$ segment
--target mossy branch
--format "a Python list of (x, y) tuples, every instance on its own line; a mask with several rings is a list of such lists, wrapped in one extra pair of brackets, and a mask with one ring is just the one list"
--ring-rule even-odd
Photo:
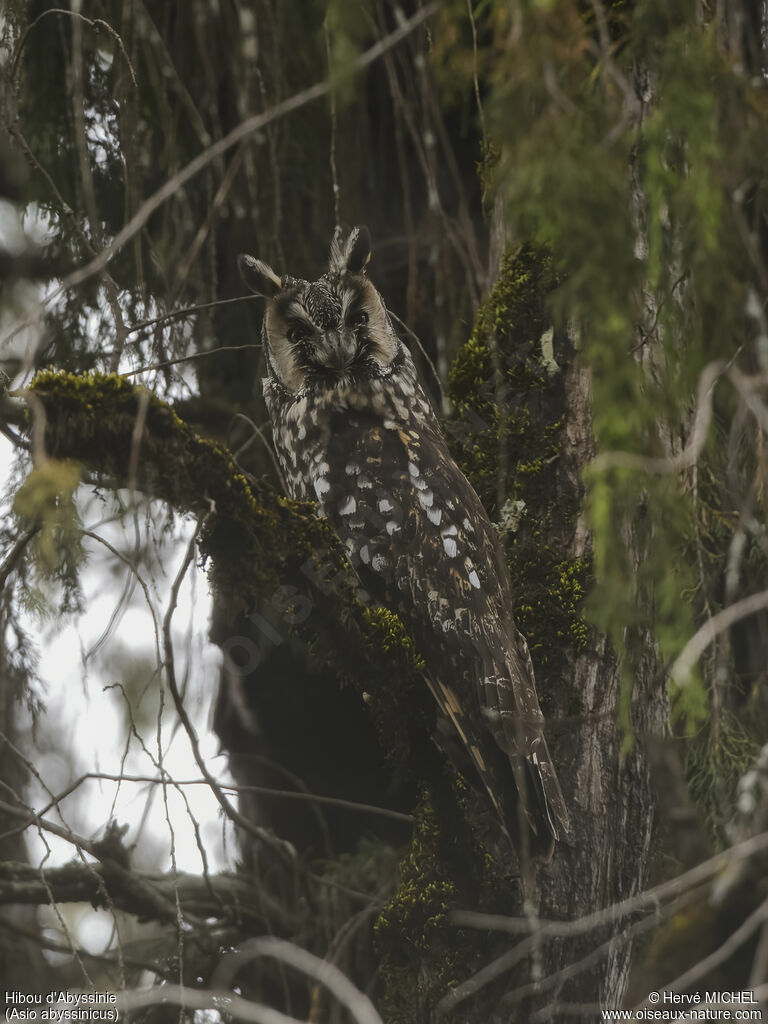
[(206, 920), (217, 918), (228, 925), (237, 919), (286, 932), (296, 928), (299, 923), (293, 914), (269, 895), (256, 887), (253, 878), (246, 880), (230, 873), (204, 877), (177, 873), (166, 875), (129, 870), (115, 871), (110, 863), (95, 864), (73, 861), (61, 866), (42, 870), (29, 864), (9, 862), (0, 863), (0, 905), (48, 905), (52, 893), (57, 903), (88, 903), (97, 908), (114, 907), (136, 916), (143, 921), (153, 920), (166, 924), (175, 922), (177, 897), (187, 919)]
[(398, 745), (392, 734), (398, 717), (391, 714), (393, 679), (399, 692), (417, 678), (421, 663), (413, 644), (396, 615), (364, 606), (356, 597), (355, 578), (332, 531), (314, 515), (313, 505), (288, 500), (267, 481), (244, 476), (226, 448), (199, 436), (163, 401), (119, 376), (46, 371), (37, 375), (30, 389), (45, 411), (45, 449), (51, 457), (81, 462), (113, 488), (132, 486), (182, 513), (207, 516), (199, 540), (199, 550), (217, 596), (218, 619), (231, 622), (266, 606), (279, 621), (281, 634), (301, 636), (318, 664), (328, 665), (367, 694), (376, 719), (376, 704), (381, 704), (381, 728), (387, 749)]

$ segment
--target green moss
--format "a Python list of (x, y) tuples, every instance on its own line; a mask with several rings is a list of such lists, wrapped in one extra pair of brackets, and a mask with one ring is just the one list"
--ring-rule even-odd
[(456, 947), (456, 929), (449, 925), (448, 914), (459, 906), (459, 885), (445, 874), (441, 851), (442, 841), (439, 820), (425, 791), (415, 813), (414, 833), (411, 847), (401, 863), (399, 884), (395, 895), (378, 917), (374, 930), (377, 948), (382, 958), (381, 977), (384, 988), (387, 1019), (398, 1024), (419, 1024), (428, 1019), (436, 1003), (449, 987), (463, 976), (461, 957)]
[(365, 607), (363, 614), (363, 618), (368, 627), (367, 641), (373, 648), (395, 653), (407, 668), (414, 672), (424, 671), (426, 663), (418, 653), (415, 644), (396, 614), (381, 606)]
[(388, 1024), (419, 1024), (431, 1018), (436, 1003), (453, 987), (497, 956), (508, 945), (503, 935), (467, 933), (450, 922), (452, 910), (485, 907), (500, 913), (513, 913), (518, 909), (519, 889), (507, 873), (511, 851), (497, 852), (486, 841), (483, 827), (477, 820), (477, 792), (460, 773), (451, 767), (422, 790), (421, 799), (414, 813), (414, 830), (411, 844), (400, 864), (398, 890), (376, 920), (374, 935), (381, 966), (382, 1002)]
[[(568, 660), (585, 646), (590, 632), (580, 609), (591, 579), (590, 563), (582, 559), (564, 561), (562, 552), (570, 546), (581, 499), (563, 473), (565, 404), (562, 373), (541, 340), (551, 336), (550, 297), (558, 281), (549, 252), (525, 247), (504, 253), (499, 282), (481, 308), (470, 339), (460, 353), (450, 375), (450, 394), (457, 412), (449, 428), (454, 454), (486, 505), (504, 529), (508, 509), (516, 509), (504, 537), (515, 598), (516, 622), (527, 640), (542, 685), (542, 702), (546, 708), (548, 686), (561, 686), (568, 676)], [(578, 695), (574, 694), (568, 711), (578, 712)], [(501, 482), (506, 505), (497, 507)], [(499, 466), (506, 467), (503, 481), (499, 479)]]
[[(523, 249), (505, 254), (500, 281), (478, 313), (476, 326), (451, 371), (449, 388), (456, 412), (447, 429), (453, 453), (492, 515), (499, 519), (515, 594), (515, 619), (529, 642), (539, 681), (543, 708), (550, 713), (579, 714), (580, 697), (569, 684), (571, 659), (588, 643), (588, 628), (581, 615), (581, 605), (591, 580), (588, 560), (563, 558), (573, 539), (581, 496), (563, 474), (565, 407), (562, 374), (541, 342), (552, 322), (547, 302), (556, 280), (548, 253)], [(472, 973), (459, 930), (448, 923), (448, 911), (460, 905), (514, 912), (520, 893), (503, 871), (510, 858), (496, 848), (497, 838), (484, 839), (477, 818), (477, 795), (459, 773), (450, 772), (450, 781), (433, 778), (418, 810), (412, 845), (402, 863), (398, 892), (377, 921), (376, 936), (382, 958), (383, 1001), (392, 1024), (421, 1024), (446, 990)], [(480, 967), (499, 953), (491, 937), (483, 950), (476, 934), (471, 941)], [(451, 836), (441, 835), (440, 822), (451, 822)], [(504, 479), (499, 480), (499, 466), (506, 467)]]

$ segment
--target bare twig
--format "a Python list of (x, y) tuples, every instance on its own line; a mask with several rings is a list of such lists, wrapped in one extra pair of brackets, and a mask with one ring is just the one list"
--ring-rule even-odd
[(670, 675), (679, 685), (684, 686), (689, 682), (692, 669), (711, 642), (721, 633), (740, 620), (768, 608), (768, 589), (738, 601), (719, 612), (705, 622), (687, 643), (671, 667)]
[[(572, 937), (581, 935), (637, 912), (645, 910), (657, 910), (662, 902), (673, 899), (690, 889), (712, 881), (730, 864), (741, 862), (768, 850), (768, 832), (762, 832), (704, 861), (677, 877), (636, 895), (573, 921), (563, 921), (539, 919), (537, 926), (544, 937)], [(450, 922), (461, 927), (472, 927), (507, 932), (511, 934), (528, 934), (531, 930), (531, 922), (526, 918), (480, 913), (472, 911), (454, 911), (450, 916)]]
[(192, 1010), (214, 1009), (223, 1015), (246, 1021), (250, 1024), (303, 1024), (302, 1021), (262, 1004), (253, 1002), (228, 992), (204, 991), (171, 984), (165, 984), (148, 990), (125, 991), (118, 994), (118, 1006), (121, 1012), (129, 1012), (145, 1007), (161, 1004), (169, 1004)]
[(40, 531), (40, 525), (37, 524), (21, 534), (16, 541), (0, 567), (0, 591), (4, 587), (9, 575), (12, 573), (19, 563), (24, 552), (29, 542)]
[(477, 110), (481, 128), (481, 134), (484, 151), (487, 144), (485, 120), (483, 106), (480, 93), (478, 70), (478, 44), (477, 29), (472, 4), (472, 0), (467, 0), (467, 10), (471, 28), (473, 44), (473, 80)]
[[(134, 910), (141, 907), (141, 913), (147, 913), (151, 910), (152, 916), (161, 921), (175, 921), (175, 909), (165, 896), (159, 893), (151, 882), (119, 864), (113, 859), (103, 860), (103, 871), (93, 864), (74, 864), (69, 867), (91, 879), (92, 888), (103, 897), (105, 906), (112, 908), (112, 897), (105, 885), (105, 873), (132, 899)], [(74, 834), (70, 828), (59, 826), (49, 820), (43, 818), (35, 812), (0, 800), (0, 809), (4, 814), (25, 820), (28, 825), (34, 825), (46, 832), (59, 836), (97, 859), (103, 859), (98, 843)], [(31, 869), (41, 881), (46, 893), (44, 900), (36, 898), (30, 902), (50, 902), (55, 907), (56, 898), (48, 883), (43, 867), (39, 869)], [(19, 897), (19, 892), (12, 889), (12, 896)], [(18, 901), (13, 898), (5, 902)]]
[[(704, 977), (711, 976), (713, 971), (732, 956), (768, 919), (768, 900), (765, 900), (752, 914), (748, 916), (720, 947), (675, 979), (664, 985), (664, 990), (679, 992), (684, 991)], [(650, 1004), (647, 999), (634, 1008), (634, 1013)]]
[(442, 382), (433, 361), (429, 356), (420, 339), (410, 327), (406, 323), (390, 310), (387, 311), (390, 317), (395, 320), (398, 324), (408, 335), (415, 343), (420, 353), (429, 367), (438, 390), (441, 404), (443, 403), (444, 397)]
[(184, 705), (182, 697), (177, 684), (171, 630), (172, 619), (177, 604), (180, 587), (193, 560), (198, 538), (210, 513), (199, 520), (187, 548), (186, 553), (172, 586), (167, 610), (162, 625), (163, 647), (167, 682), (178, 716), (189, 739), (193, 755), (202, 774), (208, 783), (215, 797), (230, 820), (258, 841), (267, 844), (278, 856), (284, 862), (290, 859), (284, 844), (253, 824), (238, 811), (224, 793), (220, 784), (209, 771), (201, 751), (198, 736)]
[(326, 987), (349, 1012), (356, 1024), (384, 1024), (367, 996), (354, 986), (344, 974), (333, 964), (321, 959), (304, 949), (288, 941), (271, 937), (259, 937), (245, 941), (232, 956), (231, 969), (233, 973), (257, 957), (265, 956), (274, 958), (296, 969)]
[(279, 464), (273, 447), (269, 442), (260, 428), (248, 417), (242, 413), (235, 413), (233, 420), (241, 420), (247, 424), (253, 432), (251, 437), (233, 453), (236, 462), (240, 455), (246, 452), (256, 437), (258, 438), (267, 452), (271, 460), (284, 494), (288, 495), (289, 493), (286, 482)]
[[(336, 94), (333, 89), (329, 92), (330, 108), (330, 136), (329, 163), (331, 174), (335, 228), (336, 232), (341, 232), (340, 213), (340, 190), (336, 157), (336, 145), (338, 126)], [(327, 66), (329, 77), (331, 72), (331, 50), (327, 15), (323, 23), (323, 27)]]
[(49, 8), (44, 11), (27, 26), (21, 37), (11, 62), (11, 77), (15, 80), (18, 68), (18, 63), (29, 34), (43, 18), (51, 14), (62, 14), (85, 23), (94, 28), (102, 27), (114, 38), (129, 68), (133, 85), (137, 87), (137, 82), (135, 72), (119, 34), (109, 23), (102, 19), (91, 19), (79, 13), (69, 9), (55, 8)]
[[(72, 60), (71, 64), (72, 106), (80, 179), (87, 219), (94, 242), (100, 248), (103, 244), (101, 220), (99, 215), (93, 178), (87, 147), (85, 116), (85, 98), (83, 78), (83, 18), (72, 16)], [(108, 304), (112, 313), (115, 329), (115, 344), (111, 361), (111, 370), (116, 371), (125, 342), (126, 330), (116, 283), (105, 267), (101, 275)]]
[(198, 304), (169, 312), (160, 316), (130, 325), (127, 329), (127, 334), (129, 335), (164, 322), (169, 322), (195, 314), (199, 311), (235, 303), (263, 301), (261, 296), (250, 294), (227, 299), (222, 299), (210, 302)]
[[(332, 84), (323, 80), (277, 104), (270, 109), (247, 119), (192, 160), (143, 203), (131, 219), (114, 238), (111, 243), (90, 262), (69, 275), (49, 301), (99, 272), (147, 222), (154, 212), (176, 193), (184, 185), (229, 149), (273, 122), (328, 94)], [(350, 73), (356, 73), (369, 66), (411, 34), (438, 9), (438, 3), (432, 3), (420, 10), (354, 60), (350, 67)]]
[(243, 345), (229, 346), (222, 346), (170, 360), (147, 365), (134, 370), (121, 373), (122, 377), (129, 378), (139, 374), (203, 358), (226, 351), (234, 351), (248, 349), (261, 349), (261, 343), (252, 343)]
[[(413, 819), (411, 815), (391, 809), (329, 796), (323, 796), (307, 791), (287, 791), (269, 787), (249, 785), (220, 784), (223, 791), (237, 794), (251, 792), (291, 800), (335, 806), (358, 813), (377, 815), (408, 824), (412, 823)], [(112, 781), (118, 783), (129, 783), (159, 785), (163, 780), (162, 776), (119, 774), (100, 772), (85, 772), (61, 791), (57, 792), (51, 804), (41, 810), (41, 814), (47, 813), (48, 808), (61, 801), (89, 780)], [(193, 778), (191, 779), (174, 779), (175, 786), (210, 785), (206, 778)], [(3, 832), (0, 839), (6, 838)]]
[(74, 861), (57, 867), (40, 869), (25, 863), (6, 862), (0, 863), (0, 905), (40, 905), (49, 902), (51, 892), (58, 903), (87, 902), (99, 907), (108, 906), (106, 892), (114, 906), (125, 912), (165, 923), (175, 923), (174, 901), (177, 894), (188, 912), (187, 919), (199, 922), (212, 917), (221, 919), (234, 913), (243, 918), (289, 932), (300, 926), (299, 918), (262, 889), (258, 879), (224, 873), (206, 878), (183, 872), (159, 873), (125, 869), (122, 875), (115, 874), (112, 864), (86, 864)]
[[(142, 590), (152, 619), (154, 631), (156, 656), (158, 665), (161, 661), (159, 627), (156, 610), (150, 594), (148, 585), (139, 572), (134, 562), (116, 548), (108, 541), (98, 534), (88, 529), (81, 530), (83, 535), (102, 545), (126, 566), (139, 584)], [(63, 795), (67, 795), (73, 791), (80, 782), (67, 789)], [(95, 777), (103, 777), (96, 774)], [(85, 774), (84, 779), (89, 776)]]
[(688, 444), (679, 454), (668, 458), (654, 458), (628, 452), (607, 452), (599, 454), (590, 465), (591, 471), (603, 471), (615, 468), (635, 469), (649, 473), (662, 475), (681, 471), (694, 465), (705, 443), (712, 417), (712, 393), (714, 386), (726, 369), (726, 363), (720, 359), (709, 364), (702, 372), (699, 379), (692, 436)]

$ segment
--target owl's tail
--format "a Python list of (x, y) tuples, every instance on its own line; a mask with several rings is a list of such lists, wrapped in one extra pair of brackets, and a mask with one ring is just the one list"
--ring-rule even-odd
[(526, 802), (526, 813), (532, 830), (538, 839), (548, 839), (559, 841), (567, 839), (570, 833), (570, 821), (563, 796), (545, 740), (542, 736), (534, 741), (531, 752), (524, 758), (526, 781), (525, 790), (520, 793), (520, 799)]

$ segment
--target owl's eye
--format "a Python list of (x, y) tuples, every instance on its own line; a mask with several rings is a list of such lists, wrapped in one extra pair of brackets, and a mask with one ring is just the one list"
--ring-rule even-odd
[(286, 331), (287, 338), (290, 342), (295, 343), (305, 340), (310, 336), (310, 330), (306, 325), (300, 324), (295, 324)]
[(352, 316), (351, 326), (354, 328), (359, 328), (365, 326), (369, 320), (369, 314), (364, 310), (360, 310)]

